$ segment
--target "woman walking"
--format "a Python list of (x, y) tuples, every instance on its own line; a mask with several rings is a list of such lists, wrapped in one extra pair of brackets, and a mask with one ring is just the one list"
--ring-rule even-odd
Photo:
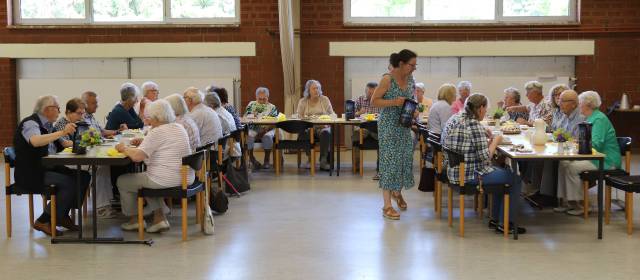
[(411, 74), (415, 71), (417, 55), (412, 51), (405, 49), (397, 53), (393, 53), (390, 57), (390, 65), (394, 68), (388, 73), (384, 74), (372, 97), (373, 106), (382, 108), (378, 122), (380, 167), (380, 178), (379, 185), (383, 192), (384, 206), (382, 210), (384, 218), (395, 220), (399, 219), (400, 215), (393, 207), (391, 203), (392, 196), (396, 201), (399, 209), (406, 210), (407, 205), (401, 194), (401, 190), (413, 187), (414, 181), (412, 170), (413, 152), (413, 146), (410, 127), (400, 126), (399, 119), (405, 99), (412, 98), (414, 90), (414, 80)]

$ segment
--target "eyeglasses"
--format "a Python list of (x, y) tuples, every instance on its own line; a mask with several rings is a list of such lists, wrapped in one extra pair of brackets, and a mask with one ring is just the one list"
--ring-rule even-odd
[(46, 106), (46, 108), (53, 108), (57, 109), (58, 112), (60, 112), (60, 107), (57, 105), (52, 105), (50, 106)]
[(566, 103), (575, 102), (577, 101), (573, 99), (567, 100), (562, 100), (561, 98), (560, 102), (562, 103)]

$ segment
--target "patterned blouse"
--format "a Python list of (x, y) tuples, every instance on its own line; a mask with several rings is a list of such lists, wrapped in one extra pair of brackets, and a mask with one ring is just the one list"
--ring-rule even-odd
[(371, 98), (367, 99), (367, 97), (365, 96), (360, 96), (355, 102), (356, 111), (363, 109), (365, 110), (365, 113), (370, 114), (380, 113), (380, 108), (375, 107), (371, 105)]
[[(247, 106), (245, 110), (244, 116), (247, 116), (248, 114), (252, 114), (258, 119), (264, 116), (268, 116), (277, 117), (278, 113), (279, 113), (275, 105), (270, 103), (262, 104), (256, 101), (251, 101)], [(247, 127), (251, 130), (255, 130), (266, 129), (270, 127), (251, 124)]]
[[(493, 171), (490, 161), (488, 139), (484, 128), (479, 121), (468, 116), (466, 112), (462, 112), (451, 117), (442, 133), (441, 140), (442, 145), (460, 154), (464, 155), (466, 165), (465, 170), (465, 182), (469, 182), (477, 179), (476, 174), (482, 175)], [(459, 166), (452, 168), (447, 167), (447, 175), (452, 184), (459, 184)], [(447, 163), (447, 156), (445, 152), (445, 166)]]
[(553, 114), (551, 105), (545, 100), (544, 100), (537, 104), (530, 103), (527, 107), (529, 114), (529, 121), (532, 122), (538, 119), (542, 119), (546, 122), (548, 127), (550, 127), (552, 123), (553, 118)]

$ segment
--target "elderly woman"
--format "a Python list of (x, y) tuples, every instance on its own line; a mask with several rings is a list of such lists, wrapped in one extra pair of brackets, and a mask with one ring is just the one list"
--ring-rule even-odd
[(139, 129), (143, 128), (144, 124), (137, 113), (135, 112), (134, 107), (136, 103), (139, 90), (138, 87), (131, 83), (126, 82), (122, 85), (120, 90), (121, 100), (111, 111), (108, 116), (108, 120), (105, 127), (107, 130), (130, 129)]
[[(594, 91), (587, 91), (579, 94), (579, 108), (586, 121), (592, 124), (591, 139), (593, 148), (598, 152), (605, 154), (604, 169), (613, 169), (620, 168), (621, 160), (619, 145), (617, 141), (615, 129), (605, 114), (600, 111), (601, 100), (599, 94)], [(597, 170), (597, 161), (561, 161), (558, 173), (558, 182), (557, 197), (567, 201), (566, 210), (566, 214), (580, 216), (589, 209), (582, 209), (583, 190), (582, 183), (579, 174), (584, 171), (591, 170)]]
[(415, 91), (414, 93), (415, 99), (418, 103), (419, 108), (419, 117), (422, 118), (429, 115), (429, 111), (432, 105), (433, 105), (433, 101), (432, 99), (425, 96), (425, 87), (424, 83), (418, 82), (419, 83), (415, 83)]
[(531, 103), (526, 106), (514, 106), (506, 107), (506, 111), (510, 113), (515, 112), (524, 112), (528, 113), (528, 119), (522, 118), (515, 119), (517, 123), (524, 125), (533, 126), (534, 121), (537, 119), (543, 119), (549, 127), (553, 118), (551, 105), (545, 99), (543, 92), (543, 85), (537, 81), (530, 81), (525, 84), (526, 96)]
[(236, 128), (242, 127), (241, 126), (241, 121), (237, 112), (237, 111), (234, 106), (229, 103), (228, 98), (228, 93), (226, 89), (224, 88), (218, 87), (214, 87), (211, 92), (215, 92), (218, 96), (222, 104), (222, 106), (226, 111), (230, 113), (233, 118)]
[[(324, 96), (322, 91), (321, 84), (316, 80), (308, 80), (305, 85), (304, 96), (298, 103), (297, 112), (300, 117), (305, 117), (325, 115), (330, 115), (334, 113), (331, 103), (328, 97)], [(316, 139), (320, 138), (320, 170), (330, 170), (329, 158), (331, 138), (332, 136), (330, 126), (322, 126), (314, 129)], [(307, 134), (302, 138), (308, 138)]]
[(174, 112), (176, 117), (175, 122), (183, 126), (189, 138), (190, 147), (192, 151), (194, 151), (201, 146), (200, 136), (199, 131), (197, 125), (193, 119), (188, 115), (188, 109), (184, 100), (183, 97), (178, 94), (173, 94), (169, 96), (164, 98), (171, 106)]
[(453, 114), (457, 114), (460, 111), (464, 109), (464, 104), (466, 100), (466, 98), (470, 95), (472, 88), (472, 83), (468, 81), (461, 81), (460, 83), (459, 81), (457, 88), (459, 94), (459, 98), (455, 101), (454, 101), (451, 107), (452, 111)]
[[(512, 198), (509, 203), (509, 216), (511, 221), (516, 221), (519, 203), (517, 198), (520, 193), (521, 184), (519, 178), (509, 170), (503, 168), (492, 166), (491, 161), (498, 145), (502, 141), (502, 136), (498, 135), (492, 138), (488, 138), (485, 128), (479, 122), (484, 119), (487, 112), (488, 100), (483, 94), (475, 93), (468, 97), (466, 101), (464, 111), (452, 117), (448, 122), (441, 138), (442, 145), (464, 156), (466, 162), (465, 179), (466, 183), (478, 184), (481, 179), (483, 184), (510, 184), (509, 192)], [(504, 217), (500, 213), (503, 209), (503, 203), (502, 194), (495, 193), (493, 200), (498, 205), (494, 205), (492, 215), (493, 219)], [(447, 175), (451, 184), (459, 184), (459, 166), (447, 169)], [(491, 227), (495, 226), (497, 231), (503, 230), (502, 221), (491, 220), (489, 224)], [(524, 228), (519, 228), (518, 233), (525, 233)]]
[[(59, 225), (71, 230), (79, 229), (68, 216), (70, 209), (77, 204), (78, 192), (84, 193), (91, 177), (88, 172), (81, 171), (81, 183), (79, 187), (76, 183), (76, 172), (62, 166), (57, 166), (52, 168), (43, 166), (42, 158), (50, 154), (55, 154), (63, 149), (61, 137), (73, 134), (76, 128), (75, 123), (67, 123), (63, 129), (56, 132), (52, 132), (52, 124), (59, 117), (60, 109), (56, 96), (43, 96), (38, 99), (32, 114), (20, 122), (15, 133), (14, 142), (16, 157), (14, 174), (15, 184), (27, 191), (42, 191), (43, 187), (54, 184), (57, 188), (57, 203), (56, 214)], [(51, 208), (48, 204), (42, 213), (33, 224), (33, 228), (48, 235), (52, 235), (51, 218)]]
[(134, 109), (139, 116), (144, 116), (144, 112), (145, 106), (151, 102), (156, 101), (159, 96), (159, 86), (155, 82), (151, 81), (146, 81), (141, 85), (142, 96), (139, 100), (134, 106)]
[[(271, 167), (269, 163), (270, 159), (270, 155), (273, 145), (273, 139), (275, 135), (275, 129), (267, 126), (249, 125), (248, 129), (249, 129), (247, 140), (247, 144), (249, 151), (249, 155), (254, 169), (258, 169), (263, 168), (267, 169)], [(278, 114), (278, 110), (274, 104), (269, 103), (269, 89), (265, 87), (259, 87), (256, 89), (255, 96), (256, 100), (251, 102), (246, 106), (244, 116), (246, 117), (250, 115), (258, 119), (267, 116), (276, 117)], [(264, 161), (261, 165), (256, 159), (253, 152), (254, 144), (256, 138), (261, 139), (262, 146), (264, 150)]]
[[(220, 119), (222, 126), (224, 136), (229, 134), (237, 129), (232, 115), (222, 107), (221, 101), (218, 95), (214, 92), (206, 94), (204, 101), (204, 103), (215, 111), (218, 115)], [(235, 157), (241, 157), (240, 148), (240, 143), (235, 141), (234, 149), (230, 156)], [(224, 152), (225, 158), (228, 154), (229, 147), (226, 147)]]
[[(504, 90), (504, 95), (502, 108), (506, 110), (506, 108), (517, 106), (522, 106), (521, 101), (521, 97), (520, 93), (518, 89), (514, 87), (509, 87)], [(509, 120), (515, 121), (520, 118), (523, 119), (528, 119), (528, 112), (524, 111), (507, 111), (507, 113)]]
[[(53, 131), (63, 131), (67, 124), (74, 123), (78, 122), (82, 120), (85, 113), (85, 103), (79, 98), (74, 98), (66, 102), (65, 115), (56, 122), (53, 127)], [(66, 147), (72, 146), (71, 139), (71, 135), (66, 135), (60, 138), (65, 141), (63, 145)]]
[[(116, 146), (117, 150), (130, 158), (134, 162), (144, 161), (147, 167), (147, 172), (125, 174), (119, 177), (117, 183), (120, 195), (123, 214), (131, 217), (130, 221), (120, 226), (124, 230), (134, 230), (138, 229), (137, 214), (137, 193), (139, 189), (144, 188), (159, 189), (175, 187), (181, 184), (181, 175), (182, 158), (192, 153), (191, 152), (188, 135), (183, 127), (175, 122), (176, 116), (167, 100), (158, 100), (147, 105), (146, 112), (146, 119), (152, 128), (142, 142), (138, 148), (128, 147), (121, 143)], [(153, 211), (154, 215), (152, 225), (146, 231), (151, 233), (165, 231), (171, 228), (163, 212), (164, 203), (162, 198), (147, 198), (147, 211)], [(194, 180), (194, 171), (189, 169), (187, 182), (191, 184)]]
[(439, 134), (441, 133), (452, 114), (451, 108), (451, 104), (455, 101), (456, 95), (456, 89), (455, 85), (446, 83), (440, 86), (438, 90), (438, 101), (434, 103), (429, 112), (428, 122), (427, 124), (428, 130)]
[(555, 130), (560, 127), (564, 119), (564, 115), (560, 107), (561, 100), (560, 95), (562, 92), (569, 89), (566, 85), (562, 84), (558, 84), (553, 86), (549, 92), (549, 104), (551, 108), (552, 112), (551, 130)]

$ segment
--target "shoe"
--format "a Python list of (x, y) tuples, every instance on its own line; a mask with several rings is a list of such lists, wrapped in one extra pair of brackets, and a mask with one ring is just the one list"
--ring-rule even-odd
[(399, 220), (400, 218), (400, 214), (392, 207), (382, 208), (383, 216), (383, 217), (392, 220)]
[(71, 231), (78, 231), (80, 230), (79, 226), (74, 223), (71, 219), (71, 218), (67, 216), (60, 218), (57, 225), (59, 225)]
[(304, 169), (310, 169), (310, 164), (309, 162), (305, 162), (303, 163), (302, 163), (301, 167)]
[[(503, 234), (504, 232), (503, 225), (498, 225), (495, 230), (496, 233)], [(526, 229), (523, 227), (518, 227), (517, 230), (518, 230), (518, 234), (524, 234), (526, 233)], [(514, 228), (512, 223), (509, 223), (509, 234), (513, 234), (514, 232)]]
[[(132, 223), (130, 222), (126, 222), (128, 223), (121, 224), (121, 229), (127, 231), (137, 231), (139, 226), (137, 222)], [(143, 228), (146, 228), (146, 222), (143, 221)]]
[(564, 213), (570, 210), (574, 210), (570, 208), (565, 206), (559, 206), (561, 207), (557, 207), (553, 208), (553, 211), (557, 213)]
[(577, 209), (572, 209), (565, 212), (569, 215), (576, 216), (583, 216), (584, 212), (585, 211), (581, 208), (575, 208)]
[(398, 206), (402, 211), (406, 210), (408, 206), (406, 202), (403, 198), (400, 191), (393, 191), (392, 193), (392, 197), (395, 199)]
[(379, 174), (377, 172), (372, 178), (372, 180), (380, 180)]
[(320, 170), (325, 171), (329, 171), (331, 169), (331, 165), (329, 163), (325, 162), (321, 162), (320, 165)]
[(267, 162), (268, 163), (265, 163), (262, 167), (262, 169), (268, 169), (272, 168), (272, 165), (271, 164)]
[(490, 220), (488, 224), (488, 227), (491, 229), (495, 229), (497, 228), (499, 224), (498, 221), (494, 220)]
[[(34, 229), (42, 232), (49, 236), (51, 236), (51, 224), (49, 223), (43, 223), (36, 221), (35, 221), (33, 225), (33, 227)], [(56, 235), (58, 236), (62, 236), (63, 234), (63, 232), (56, 230)]]
[(97, 209), (97, 214), (98, 218), (105, 219), (109, 219), (116, 218), (118, 213), (119, 212), (114, 209), (110, 207), (112, 206), (105, 206)]
[(252, 160), (253, 170), (255, 171), (261, 169), (262, 169), (262, 164), (261, 164), (256, 160)]
[(170, 229), (170, 225), (168, 221), (167, 220), (163, 220), (163, 221), (157, 223), (147, 228), (146, 232), (149, 233), (158, 233), (162, 232), (167, 231)]

